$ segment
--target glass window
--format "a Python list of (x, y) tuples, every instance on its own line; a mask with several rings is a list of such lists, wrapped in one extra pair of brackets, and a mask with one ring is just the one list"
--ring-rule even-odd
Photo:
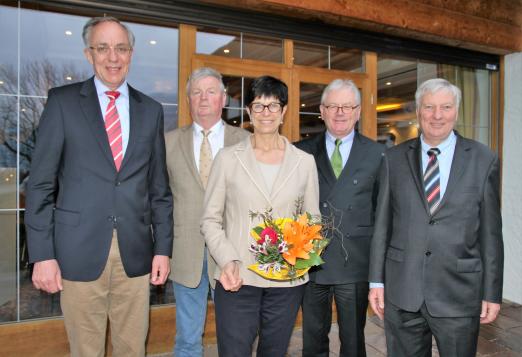
[(17, 164), (17, 100), (15, 97), (0, 95), (0, 209), (16, 209), (16, 188), (17, 174), (16, 170)]
[(17, 36), (13, 36), (13, 30), (16, 30), (18, 26), (18, 9), (13, 7), (0, 6), (0, 43), (2, 47), (0, 54), (0, 93), (16, 94), (18, 85), (17, 80)]
[(283, 61), (283, 41), (280, 39), (241, 33), (236, 33), (204, 28), (197, 31), (196, 38), (196, 53), (234, 58), (250, 59), (282, 63)]
[[(0, 323), (13, 321), (17, 321), (17, 302), (16, 259), (16, 211), (0, 211), (0, 243), (1, 247), (0, 252)], [(3, 182), (0, 182), (0, 200), (6, 199), (11, 200), (13, 195), (8, 193), (8, 197), (4, 197), (3, 190)], [(0, 168), (0, 178), (4, 178), (5, 173)]]
[(463, 136), (480, 141), (486, 145), (490, 145), (491, 127), (491, 86), (490, 75), (496, 75), (495, 73), (483, 70), (443, 64), (427, 62), (393, 56), (381, 55), (378, 60), (378, 101), (377, 105), (378, 123), (378, 140), (390, 146), (418, 136), (419, 132), (416, 117), (415, 91), (420, 84), (426, 80), (437, 77), (446, 79), (461, 89), (462, 97), (456, 129)]
[(355, 49), (349, 49), (319, 44), (296, 41), (294, 41), (294, 64), (308, 66), (331, 69), (355, 72), (363, 72), (363, 55), (361, 50)]
[(320, 84), (300, 83), (300, 110), (299, 114), (300, 122), (300, 137), (302, 139), (316, 135), (324, 131), (325, 127), (323, 120), (321, 119), (321, 115), (319, 107), (321, 103), (321, 96), (326, 85)]
[(229, 124), (235, 126), (239, 126), (249, 130), (250, 127), (250, 119), (247, 113), (244, 109), (245, 105), (244, 101), (245, 94), (254, 78), (227, 76), (223, 76), (223, 82), (225, 86), (227, 94), (227, 102), (222, 115), (223, 119)]

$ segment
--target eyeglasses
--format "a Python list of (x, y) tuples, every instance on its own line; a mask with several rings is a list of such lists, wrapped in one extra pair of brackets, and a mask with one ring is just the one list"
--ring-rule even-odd
[(123, 45), (112, 46), (104, 45), (98, 45), (96, 46), (92, 46), (88, 47), (92, 50), (94, 50), (100, 55), (105, 55), (109, 54), (110, 49), (113, 49), (116, 54), (121, 56), (125, 56), (129, 54), (132, 50), (132, 47)]
[(254, 103), (250, 105), (251, 110), (255, 113), (261, 113), (266, 109), (264, 108), (268, 108), (269, 112), (273, 113), (277, 113), (281, 111), (282, 105), (282, 104), (277, 102), (273, 102), (266, 105), (259, 103)]
[(351, 114), (354, 110), (360, 106), (361, 105), (356, 105), (352, 106), (344, 105), (328, 104), (330, 105), (323, 105), (330, 114), (335, 114), (339, 112), (339, 109), (341, 109), (342, 113), (347, 114)]

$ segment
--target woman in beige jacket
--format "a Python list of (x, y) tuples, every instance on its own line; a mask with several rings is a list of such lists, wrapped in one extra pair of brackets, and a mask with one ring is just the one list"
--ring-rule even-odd
[(314, 215), (319, 215), (319, 191), (314, 157), (298, 149), (278, 132), (287, 108), (288, 95), (287, 86), (281, 81), (273, 77), (265, 76), (254, 80), (247, 95), (247, 110), (254, 128), (254, 134), (237, 145), (222, 149), (214, 161), (205, 196), (205, 207), (201, 227), (210, 253), (217, 262), (215, 300), (218, 347), (220, 357), (244, 357), (252, 355), (252, 344), (259, 333), (257, 352), (257, 357), (276, 357), (285, 355), (302, 297), (304, 284), (309, 278), (292, 281), (269, 281), (246, 268), (255, 261), (253, 253), (249, 251), (250, 244), (254, 242), (249, 231), (261, 222), (248, 216), (250, 211), (262, 212), (272, 207), (274, 217), (291, 217), (295, 210), (295, 201), (302, 196), (304, 200), (304, 210)]

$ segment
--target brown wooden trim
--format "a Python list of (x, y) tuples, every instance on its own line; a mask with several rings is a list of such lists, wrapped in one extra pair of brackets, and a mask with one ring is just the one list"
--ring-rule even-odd
[(359, 129), (362, 134), (376, 140), (377, 138), (377, 112), (376, 108), (377, 104), (377, 54), (373, 52), (365, 52), (364, 55), (365, 69), (367, 76), (367, 80), (364, 81), (362, 95), (362, 117), (359, 125)]
[(179, 62), (178, 85), (178, 126), (181, 127), (192, 123), (187, 99), (186, 86), (187, 81), (192, 71), (192, 62), (191, 60), (196, 51), (196, 27), (182, 24), (179, 27)]

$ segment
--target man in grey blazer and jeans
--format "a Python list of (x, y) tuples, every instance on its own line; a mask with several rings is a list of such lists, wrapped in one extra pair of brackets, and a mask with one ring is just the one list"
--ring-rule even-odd
[(489, 148), (475, 141), (464, 138), (454, 131), (461, 97), (460, 89), (443, 79), (431, 79), (421, 84), (416, 93), (417, 115), (422, 135), (388, 150), (381, 168), (379, 196), (370, 259), (370, 288), (369, 300), (372, 308), (380, 318), (384, 318), (388, 355), (392, 357), (415, 356), (431, 356), (432, 335), (436, 341), (441, 357), (475, 357), (480, 324), (493, 322), (498, 314), (502, 297), (503, 265), (503, 251), (502, 228), (499, 199), (499, 158)]
[(212, 68), (204, 67), (194, 70), (187, 83), (187, 96), (193, 123), (166, 134), (167, 160), (170, 184), (174, 198), (174, 237), (173, 258), (171, 264), (172, 277), (176, 302), (176, 335), (174, 353), (175, 357), (192, 357), (203, 356), (202, 337), (205, 321), (209, 288), (209, 283), (214, 284), (213, 276), (215, 263), (207, 253), (204, 240), (200, 232), (200, 221), (203, 211), (203, 202), (206, 185), (213, 158), (222, 147), (236, 144), (248, 135), (248, 131), (226, 124), (221, 118), (226, 101), (226, 94), (221, 74)]

